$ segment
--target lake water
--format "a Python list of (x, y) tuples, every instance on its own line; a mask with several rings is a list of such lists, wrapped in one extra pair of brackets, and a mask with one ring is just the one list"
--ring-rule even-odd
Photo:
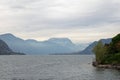
[(53, 55), (41, 56), (37, 56), (23, 55), (21, 56), (15, 55), (13, 56), (0, 56), (0, 80), (120, 80), (120, 71), (116, 70), (108, 69), (99, 69), (92, 66), (91, 64), (93, 57), (93, 55)]

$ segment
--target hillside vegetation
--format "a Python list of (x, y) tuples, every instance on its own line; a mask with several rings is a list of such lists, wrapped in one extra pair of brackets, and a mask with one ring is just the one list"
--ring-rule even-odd
[(97, 64), (109, 64), (116, 65), (120, 65), (120, 34), (116, 35), (116, 36), (112, 38), (112, 42), (109, 44), (102, 44), (102, 43), (100, 40), (94, 48), (93, 51), (95, 54)]

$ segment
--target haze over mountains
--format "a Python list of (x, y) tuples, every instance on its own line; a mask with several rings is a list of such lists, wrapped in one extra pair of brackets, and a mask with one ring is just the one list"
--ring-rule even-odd
[(22, 53), (13, 52), (3, 40), (0, 40), (0, 55), (25, 55)]
[(19, 52), (29, 54), (54, 54), (61, 53), (59, 54), (64, 53), (71, 53), (80, 51), (82, 46), (74, 44), (70, 39), (66, 38), (52, 38), (48, 40), (44, 41), (37, 41), (32, 39), (24, 40), (15, 36), (12, 34), (9, 33), (7, 34), (0, 35), (0, 39), (1, 39), (6, 42), (11, 49), (16, 52)]
[[(5, 41), (6, 47), (7, 45), (10, 46), (5, 48), (9, 48), (9, 47), (11, 48), (7, 50), (11, 52), (12, 52), (12, 50), (15, 52), (35, 55), (38, 54), (72, 54), (70, 53), (75, 54), (73, 53), (80, 54), (93, 54), (92, 49), (93, 51), (94, 46), (96, 45), (98, 41), (95, 41), (89, 45), (87, 44), (88, 45), (84, 44), (74, 44), (70, 39), (66, 38), (51, 38), (47, 40), (43, 41), (37, 41), (33, 39), (24, 40), (15, 36), (12, 34), (9, 33), (7, 34), (0, 35), (1, 43), (3, 39), (4, 43)], [(100, 42), (101, 40), (103, 44), (107, 43), (107, 44), (111, 42), (111, 38), (107, 38), (109, 39), (101, 39)], [(81, 49), (86, 48), (83, 50)]]

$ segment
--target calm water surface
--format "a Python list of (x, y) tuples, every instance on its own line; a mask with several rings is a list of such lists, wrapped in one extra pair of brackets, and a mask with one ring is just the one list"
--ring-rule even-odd
[(99, 69), (92, 66), (91, 65), (91, 64), (93, 57), (92, 55), (57, 55), (39, 56), (31, 56), (27, 55), (19, 56), (15, 55), (17, 56), (0, 56), (0, 80), (120, 80), (120, 71), (109, 69)]

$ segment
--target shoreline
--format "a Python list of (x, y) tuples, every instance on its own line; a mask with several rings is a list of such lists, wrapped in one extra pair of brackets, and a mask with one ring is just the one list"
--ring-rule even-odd
[(115, 69), (120, 70), (120, 65), (107, 64), (99, 64), (96, 62), (92, 62), (92, 65), (95, 67), (100, 68), (111, 69)]

